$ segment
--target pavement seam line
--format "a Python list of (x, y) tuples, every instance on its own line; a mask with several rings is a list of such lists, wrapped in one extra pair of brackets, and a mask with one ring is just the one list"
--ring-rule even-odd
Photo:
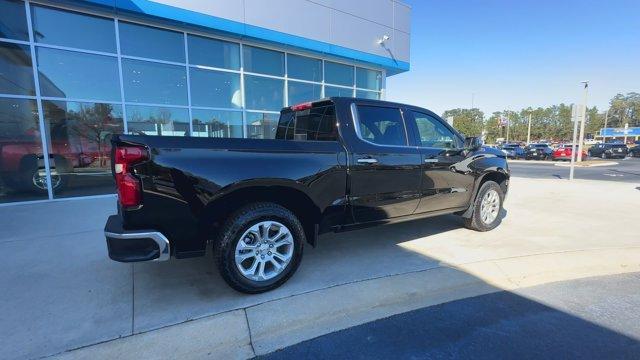
[(500, 272), (505, 278), (510, 283), (516, 288), (519, 288), (521, 284), (514, 280), (509, 276), (507, 274), (500, 266), (496, 261), (491, 261), (491, 262)]
[(135, 268), (134, 270), (135, 265), (133, 262), (131, 267), (132, 283), (132, 308), (131, 331), (131, 335), (135, 334), (134, 333), (135, 327)]
[(245, 316), (249, 338), (249, 343), (252, 351), (253, 357), (257, 357), (253, 342), (252, 337), (252, 333), (248, 316), (246, 309), (247, 308), (244, 308), (242, 309)]

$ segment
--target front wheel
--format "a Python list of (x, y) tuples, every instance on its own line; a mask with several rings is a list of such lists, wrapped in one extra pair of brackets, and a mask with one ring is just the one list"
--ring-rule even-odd
[(302, 258), (305, 236), (302, 224), (292, 212), (282, 206), (272, 203), (255, 203), (246, 206), (237, 211), (228, 218), (220, 232), (219, 242), (214, 245), (215, 258), (220, 272), (225, 281), (234, 289), (246, 293), (259, 293), (275, 289), (287, 281), (297, 269)]
[(601, 154), (601, 158), (603, 159), (607, 159), (608, 158), (606, 152), (604, 152)]
[(492, 230), (500, 224), (502, 207), (504, 199), (504, 194), (500, 186), (495, 181), (487, 181), (480, 188), (473, 204), (473, 211), (471, 217), (464, 219), (464, 226), (470, 229), (482, 232)]

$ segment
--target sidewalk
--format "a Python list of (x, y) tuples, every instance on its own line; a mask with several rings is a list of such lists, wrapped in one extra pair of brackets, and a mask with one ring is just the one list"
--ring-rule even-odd
[[(0, 328), (0, 345), (8, 358), (29, 358), (58, 354), (74, 348), (84, 348), (61, 354), (63, 358), (212, 357), (246, 358), (340, 329), (417, 308), (465, 297), (559, 280), (640, 270), (640, 243), (636, 239), (640, 226), (634, 204), (640, 203), (640, 192), (631, 184), (586, 181), (536, 180), (514, 178), (506, 206), (506, 217), (499, 229), (486, 233), (476, 233), (463, 228), (457, 216), (447, 216), (346, 233), (323, 236), (317, 249), (307, 247), (299, 272), (284, 287), (265, 294), (250, 296), (239, 294), (229, 289), (216, 272), (210, 257), (133, 265), (108, 261), (101, 229), (105, 216), (114, 209), (114, 199), (87, 200), (0, 208), (1, 225), (10, 232), (0, 240), (1, 265), (0, 282), (6, 290), (0, 297), (0, 305), (9, 310), (3, 313)], [(48, 222), (53, 233), (34, 229), (40, 218)], [(593, 212), (593, 203), (598, 203), (599, 211)]]

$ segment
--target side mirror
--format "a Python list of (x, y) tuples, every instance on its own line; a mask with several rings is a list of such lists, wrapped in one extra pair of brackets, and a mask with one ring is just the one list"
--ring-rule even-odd
[(467, 150), (471, 151), (475, 151), (481, 148), (482, 144), (482, 140), (478, 137), (466, 137), (464, 143), (464, 149)]

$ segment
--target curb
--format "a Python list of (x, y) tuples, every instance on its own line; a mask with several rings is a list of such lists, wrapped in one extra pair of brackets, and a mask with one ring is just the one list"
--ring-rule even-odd
[(278, 299), (240, 309), (214, 315), (73, 350), (52, 356), (57, 359), (167, 358), (210, 358), (245, 359), (269, 353), (291, 345), (329, 333), (412, 310), (456, 300), (500, 291), (586, 277), (608, 275), (640, 271), (640, 247), (588, 249), (536, 254), (459, 264), (441, 264), (433, 268), (354, 282)]

